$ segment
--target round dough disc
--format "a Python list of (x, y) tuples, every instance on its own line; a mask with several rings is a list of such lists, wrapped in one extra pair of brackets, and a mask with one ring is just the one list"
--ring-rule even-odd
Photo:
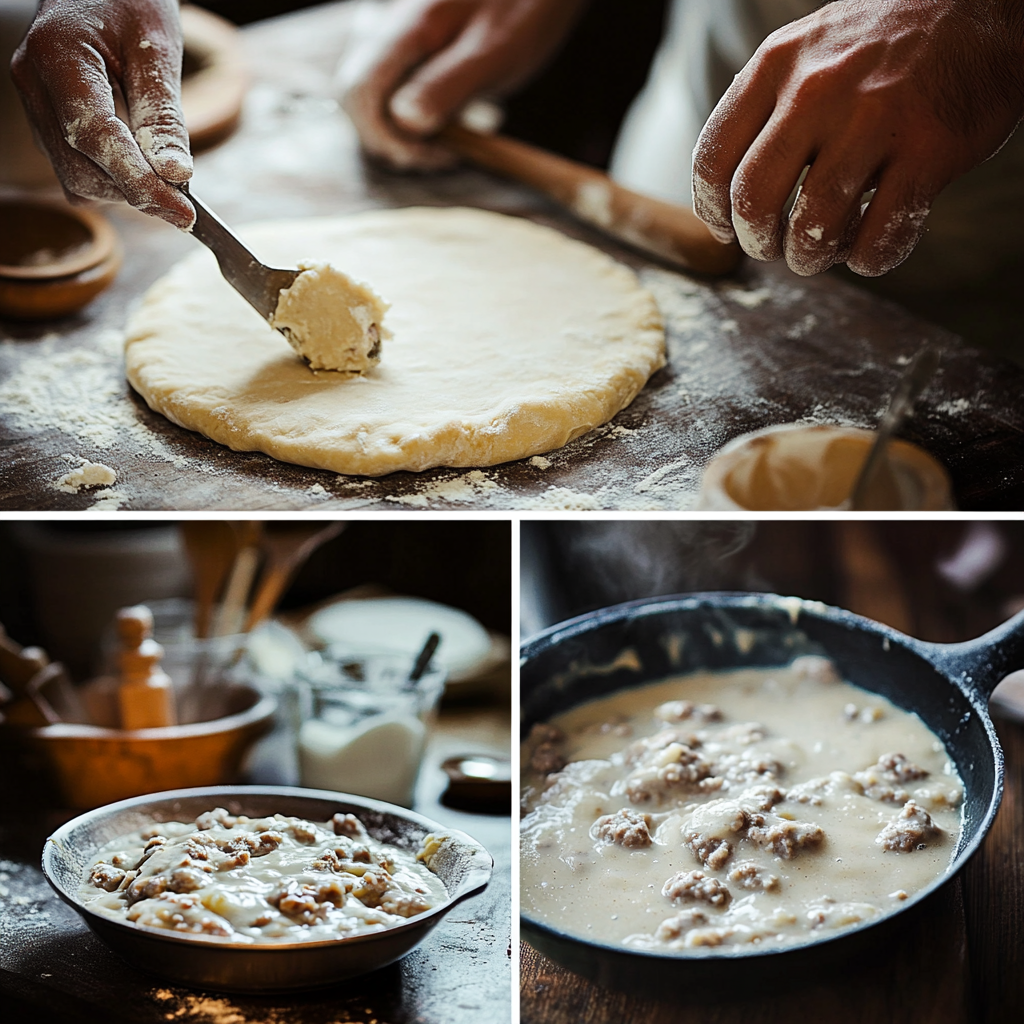
[(421, 471), (436, 466), (481, 467), (550, 451), (604, 423), (628, 404), (665, 360), (662, 320), (654, 300), (631, 271), (593, 248), (523, 219), (467, 208), (412, 208), (369, 212), (343, 218), (270, 222), (244, 228), (241, 238), (270, 266), (290, 267), (305, 259), (325, 260), (373, 288), (391, 307), (384, 322), (394, 335), (384, 346), (380, 365), (362, 378), (311, 370), (221, 277), (211, 253), (203, 249), (179, 264), (150, 289), (128, 327), (126, 355), (127, 378), (151, 407), (175, 422), (237, 450), (259, 450), (282, 460), (341, 473), (375, 476), (399, 470)]

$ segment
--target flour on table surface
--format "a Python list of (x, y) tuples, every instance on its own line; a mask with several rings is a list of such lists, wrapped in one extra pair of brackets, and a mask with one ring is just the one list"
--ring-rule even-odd
[(546, 470), (550, 468), (552, 464), (550, 460), (543, 456), (534, 456), (529, 461), (530, 465), (542, 470)]
[(385, 500), (413, 507), (429, 508), (433, 502), (440, 501), (448, 503), (469, 503), (499, 489), (499, 484), (482, 470), (474, 470), (451, 479), (434, 481), (426, 484), (413, 494), (395, 495), (386, 495)]
[(67, 454), (62, 457), (71, 465), (75, 467), (55, 481), (53, 486), (59, 491), (76, 494), (81, 491), (99, 487), (109, 487), (117, 481), (116, 471), (101, 463), (95, 463), (81, 457)]

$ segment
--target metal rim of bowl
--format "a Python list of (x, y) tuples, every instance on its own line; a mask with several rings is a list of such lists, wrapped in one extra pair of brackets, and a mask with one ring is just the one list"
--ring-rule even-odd
[[(44, 876), (60, 898), (85, 919), (94, 918), (104, 926), (112, 926), (129, 934), (141, 932), (149, 936), (193, 949), (204, 946), (261, 955), (277, 952), (355, 945), (422, 927), (424, 923), (444, 916), (460, 902), (485, 887), (493, 870), (493, 859), (482, 845), (460, 830), (452, 829), (408, 809), (372, 799), (326, 790), (303, 789), (298, 787), (205, 787), (167, 791), (130, 798), (84, 812), (64, 824), (47, 838), (40, 861)], [(68, 892), (56, 877), (52, 867), (55, 847), (76, 828), (95, 820), (157, 802), (205, 797), (217, 800), (272, 797), (312, 799), (358, 807), (374, 813), (393, 816), (413, 823), (429, 832), (443, 832), (456, 835), (478, 854), (483, 854), (491, 864), (484, 872), (478, 868), (474, 877), (440, 905), (381, 931), (303, 942), (244, 943), (227, 941), (219, 937), (193, 934), (183, 935), (164, 929), (135, 924), (97, 913), (79, 901), (75, 893)]]
[[(875, 918), (839, 932), (791, 945), (732, 949), (715, 948), (713, 952), (659, 951), (634, 948), (581, 936), (558, 928), (520, 911), (524, 931), (549, 936), (558, 943), (573, 943), (619, 957), (633, 957), (659, 964), (741, 963), (761, 963), (767, 958), (795, 958), (811, 949), (824, 951), (854, 936), (862, 936), (876, 928), (883, 928), (902, 918), (953, 879), (978, 850), (994, 822), (1003, 794), (1004, 763), (1001, 746), (987, 708), (969, 688), (961, 687), (939, 667), (929, 662), (976, 709), (991, 747), (995, 779), (992, 796), (971, 840), (962, 847), (943, 872), (902, 904)], [(672, 595), (630, 601), (585, 613), (547, 628), (522, 642), (520, 666), (524, 668), (531, 658), (571, 638), (577, 638), (603, 627), (640, 614), (653, 617), (666, 612), (693, 611), (707, 607), (727, 609), (769, 608), (787, 612), (796, 630), (798, 620), (804, 613), (871, 634), (906, 649), (926, 662), (925, 649), (938, 646), (954, 647), (963, 645), (934, 645), (918, 641), (886, 625), (842, 609), (814, 601), (760, 593), (721, 592)], [(968, 643), (979, 644), (985, 637)]]

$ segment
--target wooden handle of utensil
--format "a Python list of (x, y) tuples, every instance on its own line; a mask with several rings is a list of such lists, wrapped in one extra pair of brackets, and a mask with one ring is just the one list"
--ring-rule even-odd
[(619, 185), (602, 172), (505, 136), (480, 133), (459, 125), (449, 125), (438, 137), (461, 156), (487, 169), (522, 182), (540, 190), (571, 210), (575, 216), (620, 240), (690, 271), (716, 275), (728, 273), (737, 265), (741, 254), (738, 245), (719, 243), (690, 208), (665, 202), (633, 192)]

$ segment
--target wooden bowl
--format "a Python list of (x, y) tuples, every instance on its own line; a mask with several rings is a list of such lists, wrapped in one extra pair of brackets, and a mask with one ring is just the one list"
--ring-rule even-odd
[(217, 144), (233, 132), (239, 122), (249, 82), (249, 73), (245, 62), (238, 30), (227, 20), (199, 7), (186, 4), (180, 8), (184, 47), (184, 61), (182, 85), (182, 108), (193, 153)]
[[(872, 430), (834, 425), (782, 424), (745, 434), (726, 445), (705, 467), (697, 509), (701, 511), (783, 511), (843, 509), (876, 436)], [(947, 511), (955, 509), (948, 472), (928, 453), (907, 441), (895, 439), (888, 445), (888, 467), (876, 472), (869, 495), (869, 508), (896, 511)]]
[(112, 282), (121, 264), (121, 246), (114, 229), (107, 220), (92, 210), (31, 198), (0, 199), (0, 315), (21, 319), (48, 319), (67, 315), (83, 307)]
[(7, 729), (9, 735), (47, 765), (65, 806), (77, 809), (90, 809), (127, 798), (171, 789), (223, 785), (234, 781), (243, 758), (254, 742), (270, 729), (277, 702), (252, 687), (238, 685), (224, 693), (227, 714), (214, 720), (163, 728), (129, 731), (68, 723), (23, 730)]

